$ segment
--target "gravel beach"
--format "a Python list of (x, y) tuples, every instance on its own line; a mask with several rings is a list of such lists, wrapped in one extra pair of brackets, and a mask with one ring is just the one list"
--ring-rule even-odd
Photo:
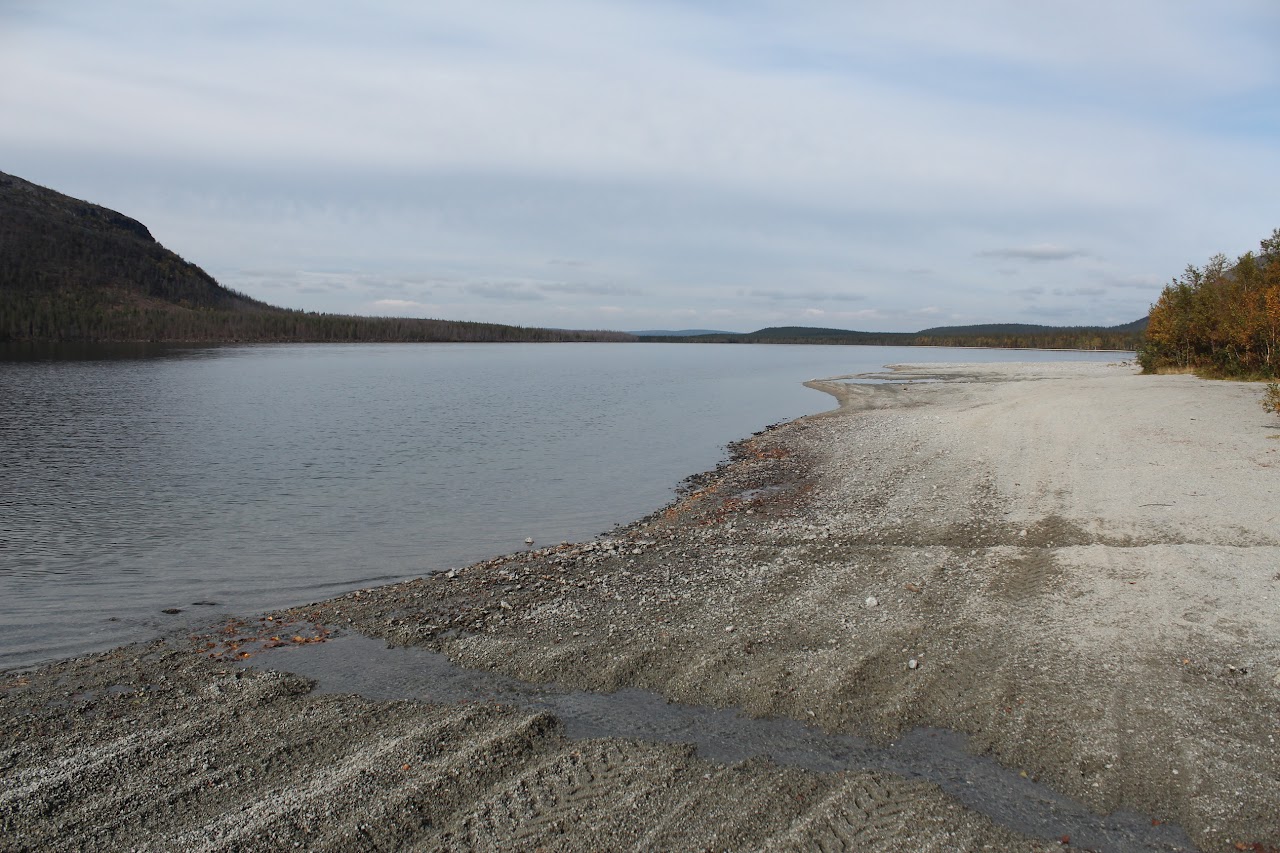
[(722, 467), (692, 478), (672, 506), (591, 542), (540, 547), (473, 566), (93, 656), (0, 675), (0, 849), (663, 850), (1049, 850), (1084, 842), (1016, 827), (925, 778), (881, 769), (809, 770), (765, 758), (716, 762), (686, 744), (573, 735), (555, 714), (507, 701), (446, 703), (330, 693), (288, 667), (295, 649), (317, 654), (355, 634), (440, 653), (461, 667), (537, 685), (603, 693), (641, 687), (673, 702), (793, 721), (886, 746), (923, 727), (965, 734), (967, 749), (1098, 814), (1133, 813), (1156, 834), (1094, 845), (1093, 849), (1280, 851), (1280, 424), (1257, 405), (1258, 387), (1179, 376), (1139, 376), (1131, 364), (1065, 363), (899, 366), (873, 384), (849, 378), (810, 383), (842, 401), (838, 411), (787, 423), (740, 442)]

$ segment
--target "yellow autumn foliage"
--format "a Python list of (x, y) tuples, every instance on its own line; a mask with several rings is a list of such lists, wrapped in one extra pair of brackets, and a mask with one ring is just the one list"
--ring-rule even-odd
[(1261, 242), (1259, 253), (1248, 252), (1233, 263), (1217, 254), (1202, 269), (1190, 264), (1181, 276), (1165, 287), (1158, 301), (1151, 308), (1145, 342), (1139, 353), (1139, 361), (1146, 372), (1193, 370), (1207, 375), (1246, 378), (1274, 378), (1280, 375), (1280, 228)]

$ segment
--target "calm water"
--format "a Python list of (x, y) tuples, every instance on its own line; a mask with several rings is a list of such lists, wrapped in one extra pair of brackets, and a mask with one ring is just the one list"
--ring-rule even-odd
[(725, 444), (774, 422), (831, 408), (831, 398), (801, 386), (803, 380), (871, 370), (899, 361), (1115, 360), (1115, 355), (898, 348), (601, 344), (401, 345), (278, 345), (83, 351), (61, 358), (0, 357), (0, 667), (19, 665), (206, 624), (225, 612), (245, 613), (306, 602), (515, 550), (529, 535), (541, 543), (587, 538), (655, 510), (668, 500), (681, 477), (716, 465)]

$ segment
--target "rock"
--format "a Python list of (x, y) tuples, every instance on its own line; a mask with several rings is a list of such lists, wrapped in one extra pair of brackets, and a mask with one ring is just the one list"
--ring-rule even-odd
[(526, 545), (533, 545), (535, 540), (531, 537), (526, 537), (524, 541)]
[(868, 596), (865, 601), (865, 605), (868, 607), (876, 607), (879, 603), (878, 599), (874, 596)]
[(1274, 678), (1272, 682), (1275, 687), (1280, 688), (1280, 672), (1278, 672)]
[(907, 666), (909, 670), (914, 670), (918, 668), (919, 664), (917, 659), (912, 658), (908, 662)]
[(727, 625), (723, 630), (727, 633), (731, 633), (735, 631), (735, 626), (731, 625)]
[(174, 615), (183, 612), (181, 608), (164, 608), (161, 612), (165, 614)]

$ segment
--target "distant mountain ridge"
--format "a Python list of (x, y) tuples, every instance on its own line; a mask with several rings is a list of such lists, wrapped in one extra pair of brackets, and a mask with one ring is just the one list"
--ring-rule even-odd
[(630, 331), (627, 333), (639, 337), (665, 336), (666, 337), (683, 337), (703, 335), (725, 335), (734, 333), (721, 330), (699, 329), (686, 329), (684, 330), (648, 330)]
[(1085, 326), (1059, 327), (1028, 324), (988, 324), (931, 328), (915, 332), (873, 332), (815, 327), (770, 327), (747, 333), (712, 333), (683, 336), (640, 336), (643, 342), (671, 342), (801, 344), (919, 346), (964, 346), (1117, 350), (1133, 350), (1141, 343), (1147, 320), (1141, 319), (1113, 327)]
[(1067, 330), (1099, 330), (1118, 333), (1135, 332), (1144, 332), (1149, 318), (1143, 317), (1129, 323), (1110, 327), (1082, 326), (1057, 327), (1053, 326), (1029, 324), (984, 324), (964, 326), (935, 327), (914, 333), (918, 335), (988, 335), (1003, 334), (1010, 335), (1055, 333)]

